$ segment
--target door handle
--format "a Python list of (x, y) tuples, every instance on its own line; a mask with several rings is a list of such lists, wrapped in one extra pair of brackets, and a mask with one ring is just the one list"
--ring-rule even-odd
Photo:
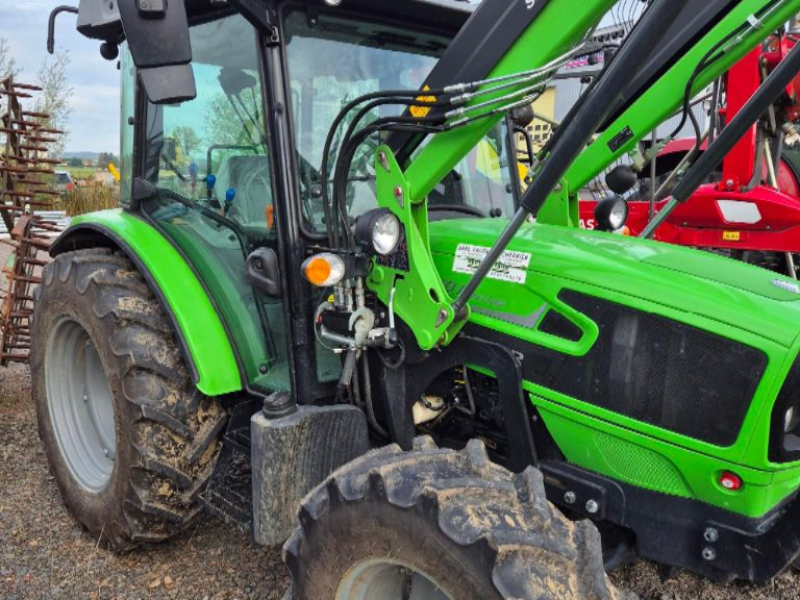
[(282, 294), (281, 286), (279, 260), (276, 252), (270, 248), (259, 248), (248, 256), (247, 261), (247, 278), (252, 287), (270, 296), (278, 297)]

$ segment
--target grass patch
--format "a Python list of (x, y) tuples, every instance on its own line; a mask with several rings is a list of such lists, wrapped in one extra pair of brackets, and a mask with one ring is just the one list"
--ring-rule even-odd
[[(68, 172), (69, 172), (73, 179), (76, 180), (90, 179), (94, 178), (94, 176), (100, 169), (93, 167), (63, 167), (63, 170)], [(62, 170), (60, 167), (59, 170)]]
[(79, 187), (74, 191), (65, 195), (60, 198), (59, 202), (54, 203), (54, 209), (57, 205), (61, 210), (65, 210), (69, 217), (75, 217), (83, 214), (119, 207), (119, 188), (115, 186), (86, 186)]

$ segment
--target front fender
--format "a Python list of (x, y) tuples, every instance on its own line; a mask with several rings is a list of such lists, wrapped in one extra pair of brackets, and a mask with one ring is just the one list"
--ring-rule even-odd
[(188, 367), (197, 388), (210, 397), (241, 391), (243, 387), (239, 366), (229, 337), (222, 320), (200, 280), (180, 253), (161, 233), (144, 220), (118, 209), (84, 215), (73, 219), (71, 225), (53, 244), (50, 251), (52, 256), (78, 249), (100, 245), (115, 246), (133, 262), (146, 280), (172, 322)]

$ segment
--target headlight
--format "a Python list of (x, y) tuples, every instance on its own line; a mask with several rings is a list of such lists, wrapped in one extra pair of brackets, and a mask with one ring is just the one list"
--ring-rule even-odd
[(356, 239), (362, 247), (371, 248), (380, 255), (389, 255), (396, 251), (401, 240), (402, 230), (399, 219), (388, 209), (378, 209), (367, 212), (357, 219), (355, 234)]
[(346, 267), (342, 258), (333, 254), (326, 253), (313, 256), (307, 259), (302, 266), (302, 272), (304, 277), (313, 285), (319, 287), (327, 287), (338, 284), (345, 277), (346, 271)]
[(598, 204), (595, 210), (595, 216), (597, 223), (597, 229), (603, 231), (616, 231), (625, 226), (628, 218), (628, 205), (626, 200), (621, 197), (606, 198)]

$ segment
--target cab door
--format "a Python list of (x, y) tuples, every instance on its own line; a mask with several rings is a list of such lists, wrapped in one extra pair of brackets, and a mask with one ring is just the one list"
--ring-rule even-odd
[(197, 98), (175, 105), (155, 105), (143, 100), (144, 133), (141, 140), (139, 174), (154, 185), (158, 194), (141, 205), (142, 214), (176, 246), (200, 278), (226, 326), (249, 390), (265, 394), (290, 388), (284, 297), (280, 288), (259, 292), (248, 275), (248, 256), (254, 253), (277, 253), (279, 249), (274, 207), (274, 186), (263, 102), (258, 33), (240, 14), (232, 13), (191, 27), (192, 63), (197, 85)]

